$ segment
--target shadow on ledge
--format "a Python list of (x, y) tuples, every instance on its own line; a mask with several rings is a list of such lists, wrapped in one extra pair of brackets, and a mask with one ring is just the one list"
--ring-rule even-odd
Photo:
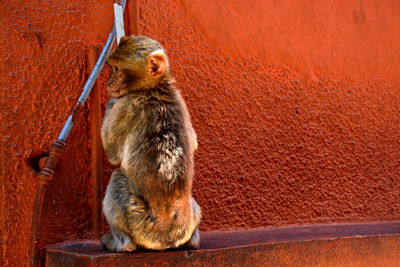
[(180, 250), (158, 252), (150, 251), (145, 251), (129, 253), (113, 253), (103, 250), (98, 240), (87, 240), (50, 245), (46, 249), (46, 266), (55, 266), (59, 267), (70, 266), (116, 266), (120, 267), (133, 266), (286, 266), (400, 266), (400, 222), (380, 222), (378, 223), (338, 224), (298, 226), (271, 228), (259, 228), (255, 229), (225, 232), (209, 232), (201, 233), (201, 244), (199, 250)]

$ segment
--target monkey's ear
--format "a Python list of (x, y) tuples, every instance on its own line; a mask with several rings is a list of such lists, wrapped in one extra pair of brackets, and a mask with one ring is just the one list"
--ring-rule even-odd
[(160, 49), (153, 52), (149, 55), (147, 57), (147, 69), (149, 73), (149, 74), (156, 78), (158, 78), (164, 74), (166, 72), (167, 68), (167, 61), (163, 50)]

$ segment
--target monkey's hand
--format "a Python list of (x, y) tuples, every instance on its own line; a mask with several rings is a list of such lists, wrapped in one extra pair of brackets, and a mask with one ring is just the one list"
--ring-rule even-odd
[(106, 110), (108, 110), (112, 109), (112, 108), (114, 104), (117, 100), (117, 98), (112, 98), (114, 97), (110, 98), (106, 106)]

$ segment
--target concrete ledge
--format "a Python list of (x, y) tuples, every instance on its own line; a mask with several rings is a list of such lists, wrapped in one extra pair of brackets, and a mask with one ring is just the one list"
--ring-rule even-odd
[(206, 232), (201, 234), (201, 246), (200, 250), (178, 251), (166, 251), (160, 252), (144, 251), (132, 253), (111, 253), (102, 249), (99, 241), (88, 240), (51, 245), (46, 248), (46, 266), (116, 266), (120, 267), (131, 266), (361, 266), (400, 266), (400, 222), (382, 222), (378, 223), (344, 224), (317, 225), (254, 229), (242, 231), (218, 232)]

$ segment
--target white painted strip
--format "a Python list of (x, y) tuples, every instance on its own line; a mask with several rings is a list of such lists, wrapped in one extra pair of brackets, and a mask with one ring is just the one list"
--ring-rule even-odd
[(119, 45), (120, 40), (124, 35), (125, 37), (124, 26), (123, 17), (123, 13), (122, 6), (116, 3), (114, 3), (114, 10), (115, 22), (117, 38), (117, 42)]

